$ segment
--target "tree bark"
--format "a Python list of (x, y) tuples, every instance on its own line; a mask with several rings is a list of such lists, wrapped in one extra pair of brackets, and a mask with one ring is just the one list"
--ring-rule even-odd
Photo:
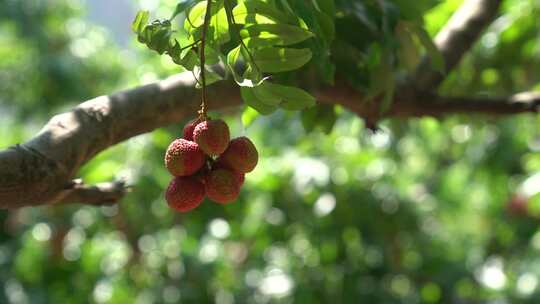
[[(439, 33), (435, 36), (435, 43), (442, 55), (445, 61), (445, 71), (447, 75), (460, 61), (464, 55), (476, 42), (484, 30), (493, 22), (499, 11), (502, 0), (465, 0), (459, 9), (455, 12), (451, 18)], [(446, 76), (432, 69), (430, 59), (426, 56), (418, 67), (414, 79), (414, 86), (419, 89), (428, 91), (436, 88), (446, 78)]]

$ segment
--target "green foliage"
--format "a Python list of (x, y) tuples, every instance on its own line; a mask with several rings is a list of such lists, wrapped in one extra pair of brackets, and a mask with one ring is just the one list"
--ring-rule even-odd
[(302, 112), (301, 117), (302, 124), (304, 128), (308, 133), (314, 130), (318, 127), (322, 129), (322, 131), (328, 134), (332, 131), (338, 117), (336, 111), (336, 107), (332, 105), (318, 105)]
[(240, 30), (240, 36), (248, 49), (254, 49), (263, 47), (278, 46), (284, 46), (298, 43), (312, 37), (312, 33), (300, 27), (283, 24), (255, 24), (246, 27)]
[(249, 105), (263, 115), (272, 113), (277, 107), (281, 107), (286, 110), (295, 111), (304, 109), (315, 105), (315, 99), (310, 94), (303, 90), (298, 88), (277, 84), (267, 81), (258, 86), (252, 87), (241, 87), (242, 98), (249, 101), (248, 105)]
[[(263, 114), (269, 114), (280, 106), (288, 110), (304, 108), (314, 104), (314, 98), (304, 91), (283, 86), (286, 90), (285, 95), (261, 100), (250, 100), (254, 95), (246, 92), (266, 83), (268, 76), (264, 73), (278, 73), (296, 70), (306, 65), (312, 58), (312, 51), (308, 48), (293, 47), (306, 40), (315, 38), (313, 33), (309, 31), (304, 21), (294, 15), (292, 10), (284, 12), (271, 2), (256, 0), (242, 1), (233, 6), (231, 1), (212, 1), (210, 21), (208, 25), (208, 34), (205, 38), (208, 48), (204, 51), (208, 64), (219, 64), (222, 58), (226, 58), (225, 64), (238, 84), (242, 87), (244, 101)], [(174, 62), (195, 73), (201, 69), (195, 50), (199, 49), (207, 5), (207, 1), (200, 1), (193, 5), (179, 4), (172, 16), (177, 17), (182, 8), (185, 16), (183, 28), (171, 28), (171, 20), (155, 21), (148, 24), (148, 12), (140, 11), (135, 18), (132, 29), (138, 36), (138, 41), (161, 54), (167, 53)], [(257, 90), (263, 92), (269, 87), (276, 88), (277, 84), (269, 84)], [(314, 1), (312, 10), (320, 9)], [(185, 37), (184, 41), (178, 39), (174, 36)], [(228, 43), (233, 35), (233, 44)], [(293, 100), (282, 100), (291, 96)], [(327, 19), (325, 23), (333, 23)], [(221, 80), (215, 77), (213, 81)]]
[[(299, 69), (320, 75), (321, 81), (331, 85), (335, 80), (336, 64), (332, 57), (332, 44), (336, 38), (335, 22), (350, 17), (344, 14), (346, 8), (364, 24), (354, 26), (365, 26), (376, 37), (369, 48), (361, 51), (358, 65), (365, 65), (367, 69), (359, 71), (367, 81), (356, 85), (365, 90), (371, 101), (379, 103), (382, 114), (390, 107), (396, 85), (394, 74), (402, 68), (411, 72), (419, 61), (421, 45), (431, 58), (434, 69), (444, 72), (444, 63), (432, 40), (422, 26), (422, 14), (430, 5), (431, 1), (425, 1), (420, 5), (412, 5), (404, 1), (386, 2), (379, 5), (356, 3), (350, 8), (348, 3), (337, 7), (333, 0), (317, 1), (277, 1), (247, 0), (243, 1), (213, 0), (212, 5), (205, 53), (208, 65), (217, 64), (225, 65), (238, 85), (242, 87), (242, 97), (245, 103), (263, 115), (271, 114), (279, 108), (287, 110), (302, 110), (315, 104), (314, 97), (308, 96), (306, 92), (287, 88), (285, 95), (269, 91), (268, 87), (278, 88), (276, 83), (265, 85), (274, 73), (292, 72), (303, 73)], [(155, 21), (147, 25), (149, 12), (139, 11), (133, 23), (133, 30), (138, 36), (139, 41), (160, 54), (166, 53), (176, 63), (200, 77), (199, 46), (208, 1), (180, 2), (172, 15), (173, 19), (183, 13), (183, 28), (172, 28), (171, 20)], [(207, 84), (226, 79), (208, 70), (211, 79)], [(286, 77), (280, 77), (293, 86), (298, 85)], [(349, 67), (352, 58), (346, 58)]]

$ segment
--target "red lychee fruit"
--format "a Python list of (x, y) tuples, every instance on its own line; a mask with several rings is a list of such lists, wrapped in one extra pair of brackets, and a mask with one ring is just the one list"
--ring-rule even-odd
[(209, 198), (214, 201), (218, 203), (224, 204), (229, 203), (237, 199), (240, 191), (240, 181), (238, 176), (233, 171), (225, 169), (217, 169), (210, 172), (206, 177), (206, 193)]
[(233, 170), (229, 167), (225, 165), (221, 162), (219, 161), (217, 161), (212, 164), (212, 170), (223, 169), (225, 169), (234, 173), (235, 177), (236, 176), (240, 187), (243, 186), (245, 179), (245, 174)]
[(165, 166), (173, 176), (186, 176), (191, 175), (198, 171), (205, 163), (206, 157), (203, 152), (195, 142), (190, 141), (183, 139), (175, 139), (169, 146), (165, 155)]
[(507, 209), (510, 214), (516, 216), (525, 216), (529, 215), (528, 202), (529, 204), (529, 198), (523, 194), (517, 193), (510, 198), (510, 199), (507, 204)]
[(172, 179), (167, 189), (165, 197), (168, 204), (168, 206), (180, 212), (186, 212), (195, 208), (201, 204), (205, 196), (205, 187), (203, 183), (199, 181), (193, 176), (187, 177), (176, 177)]
[(256, 166), (258, 161), (258, 153), (254, 144), (246, 137), (239, 137), (231, 140), (227, 149), (220, 157), (218, 161), (226, 167), (238, 172), (243, 173), (251, 172)]
[(245, 181), (245, 174), (236, 172), (234, 172), (237, 178), (239, 185), (239, 187), (242, 187)]
[(226, 150), (229, 143), (230, 137), (229, 129), (226, 123), (222, 120), (206, 120), (208, 121), (203, 121), (198, 124), (197, 125), (194, 130), (193, 135), (194, 140), (205, 153), (211, 156), (216, 156), (223, 153)]
[(193, 141), (193, 133), (196, 126), (200, 121), (198, 118), (190, 121), (184, 126), (183, 131), (183, 138), (190, 141)]

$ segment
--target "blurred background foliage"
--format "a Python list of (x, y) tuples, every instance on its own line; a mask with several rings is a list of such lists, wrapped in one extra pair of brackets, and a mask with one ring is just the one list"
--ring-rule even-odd
[[(298, 113), (279, 111), (272, 115), (258, 118), (247, 128), (243, 127), (239, 111), (224, 117), (236, 135), (247, 134), (256, 144), (261, 154), (259, 167), (249, 175), (239, 201), (226, 207), (207, 202), (190, 214), (176, 214), (167, 208), (162, 192), (170, 179), (161, 161), (167, 144), (181, 132), (182, 123), (139, 136), (102, 153), (82, 169), (82, 176), (89, 183), (125, 178), (134, 188), (119, 206), (98, 208), (74, 206), (32, 208), (0, 212), (0, 303), (468, 303), (539, 303), (540, 259), (540, 117), (536, 115), (496, 118), (460, 115), (439, 119), (384, 120), (380, 132), (371, 133), (358, 118), (338, 108), (336, 125), (328, 135), (318, 131), (305, 133)], [(176, 3), (171, 0), (114, 1), (46, 0), (0, 0), (0, 147), (4, 148), (30, 138), (50, 116), (89, 98), (160, 79), (179, 71), (171, 62), (144, 49), (129, 34), (130, 19), (138, 8), (148, 9), (158, 16), (168, 16)], [(540, 86), (540, 2), (533, 0), (506, 0), (501, 15), (442, 86), (442, 92), (456, 94), (505, 94)], [(462, 1), (456, 0), (393, 1), (386, 1), (402, 18), (423, 20), (427, 30), (433, 37)], [(382, 17), (368, 7), (372, 3), (340, 0), (337, 24), (337, 53), (358, 35), (350, 26)], [(125, 20), (115, 20), (106, 7), (123, 5)], [(338, 72), (349, 73), (346, 61), (348, 52), (336, 59)], [(369, 34), (355, 43), (370, 45)], [(369, 51), (355, 55), (369, 59)]]

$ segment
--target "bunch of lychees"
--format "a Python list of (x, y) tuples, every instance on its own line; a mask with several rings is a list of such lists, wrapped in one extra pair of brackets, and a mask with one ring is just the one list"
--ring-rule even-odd
[(246, 137), (240, 137), (230, 140), (230, 133), (227, 125), (223, 120), (197, 119), (191, 121), (183, 128), (183, 138), (174, 140), (169, 146), (165, 155), (165, 166), (174, 177), (170, 183), (165, 195), (169, 206), (177, 211), (184, 212), (190, 211), (200, 205), (206, 196), (213, 201), (222, 204), (230, 203), (236, 200), (244, 181), (244, 175), (254, 169), (258, 161), (258, 153), (253, 143)]

